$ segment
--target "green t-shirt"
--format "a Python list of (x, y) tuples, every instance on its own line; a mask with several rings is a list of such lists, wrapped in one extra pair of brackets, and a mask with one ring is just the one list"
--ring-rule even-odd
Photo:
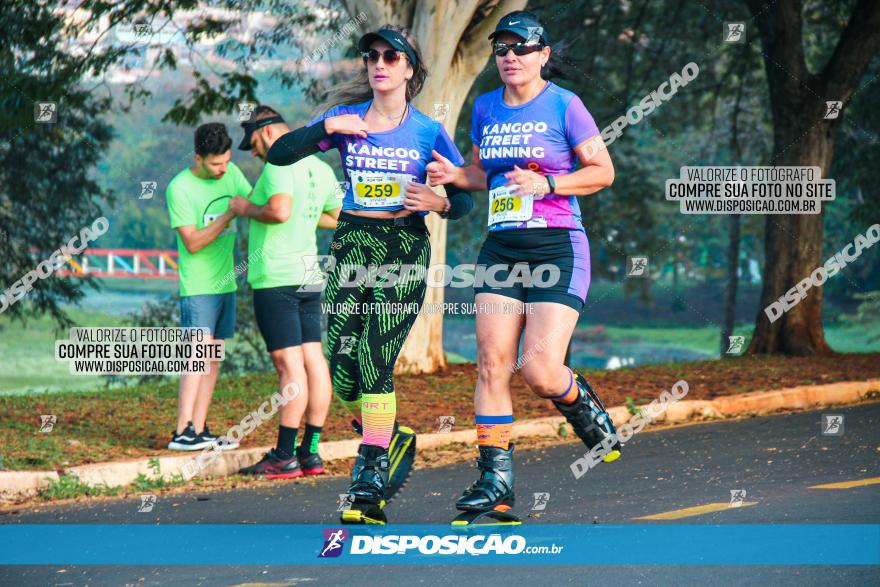
[[(251, 185), (242, 172), (234, 163), (230, 162), (224, 175), (218, 179), (203, 179), (196, 176), (187, 168), (176, 175), (168, 185), (166, 196), (171, 228), (193, 225), (198, 229), (206, 227), (227, 211), (230, 199), (234, 196), (247, 196), (251, 189)], [(234, 220), (215, 240), (194, 254), (189, 253), (179, 233), (177, 239), (179, 258), (179, 273), (180, 293), (181, 297), (208, 294), (221, 294), (235, 291), (236, 283), (233, 271), (233, 251), (235, 240)]]
[[(252, 218), (249, 225), (248, 281), (254, 289), (306, 284), (306, 263), (302, 257), (317, 255), (316, 234), (317, 224), (322, 213), (341, 207), (341, 199), (337, 199), (336, 193), (337, 179), (331, 167), (316, 157), (309, 156), (290, 166), (277, 166), (266, 163), (249, 200), (255, 205), (262, 206), (275, 194), (288, 194), (292, 196), (291, 214), (286, 222), (273, 224), (264, 223)], [(312, 271), (315, 277), (307, 280), (313, 283), (320, 280), (320, 275)]]

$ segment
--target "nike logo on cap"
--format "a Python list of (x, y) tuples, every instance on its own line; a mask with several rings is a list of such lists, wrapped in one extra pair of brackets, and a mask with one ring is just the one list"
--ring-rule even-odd
[(521, 21), (512, 21), (507, 24), (511, 25), (517, 24)]

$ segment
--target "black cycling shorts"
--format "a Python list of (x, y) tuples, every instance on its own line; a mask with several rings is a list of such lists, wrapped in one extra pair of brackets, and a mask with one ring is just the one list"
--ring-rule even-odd
[(489, 232), (478, 255), (474, 287), (475, 293), (492, 293), (516, 299), (524, 303), (550, 302), (563, 304), (582, 312), (590, 283), (590, 259), (589, 246), (585, 232), (566, 228), (527, 228)]
[(254, 290), (253, 300), (256, 322), (269, 352), (305, 343), (321, 341), (322, 319), (320, 292), (298, 291), (299, 285), (258, 289)]

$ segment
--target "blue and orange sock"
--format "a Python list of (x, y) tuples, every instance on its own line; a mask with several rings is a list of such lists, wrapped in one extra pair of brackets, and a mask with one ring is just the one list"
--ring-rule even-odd
[(478, 446), (494, 446), (508, 451), (513, 420), (513, 415), (493, 416), (488, 416), (476, 415), (475, 419), (477, 427)]

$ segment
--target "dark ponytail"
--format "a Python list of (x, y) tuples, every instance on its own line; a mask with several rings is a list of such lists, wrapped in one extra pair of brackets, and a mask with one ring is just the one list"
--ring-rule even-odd
[(563, 42), (559, 42), (550, 46), (551, 50), (550, 56), (547, 62), (541, 69), (541, 77), (546, 80), (553, 79), (571, 79), (569, 72), (578, 67), (578, 63), (568, 56), (568, 44)]

